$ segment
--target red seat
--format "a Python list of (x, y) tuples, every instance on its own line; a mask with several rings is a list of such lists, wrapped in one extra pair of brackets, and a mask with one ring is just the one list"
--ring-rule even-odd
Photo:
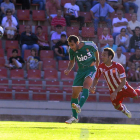
[(99, 96), (99, 102), (111, 102), (110, 96)]
[(19, 34), (20, 34), (25, 31), (25, 29), (26, 25), (19, 25)]
[(33, 13), (32, 14), (33, 21), (45, 21), (46, 19), (45, 15), (45, 11), (43, 10), (32, 10)]
[(124, 17), (129, 21), (131, 21), (132, 15), (131, 13), (125, 13)]
[(105, 94), (110, 95), (110, 93), (109, 89), (105, 88), (101, 88), (103, 89), (99, 89), (95, 90), (100, 93), (98, 94)]
[(63, 91), (59, 90), (50, 90), (49, 99), (50, 100), (54, 100), (57, 101), (55, 100), (59, 101), (63, 101)]
[(44, 73), (44, 79), (47, 80), (57, 80), (58, 79), (57, 70), (53, 69), (49, 70), (45, 70)]
[(67, 69), (69, 61), (70, 60), (59, 60), (58, 63), (58, 69), (59, 71)]
[(40, 53), (40, 58), (41, 60), (45, 59), (45, 60), (49, 58), (49, 59), (53, 59), (54, 57), (54, 52), (51, 50), (41, 50)]
[[(97, 36), (100, 37), (98, 36), (102, 35), (103, 31), (104, 28), (98, 28), (97, 31)], [(108, 27), (109, 30), (108, 31), (110, 35), (110, 29)]]
[(0, 50), (2, 47), (2, 41), (0, 39)]
[(30, 80), (28, 86), (29, 84), (29, 89), (33, 89), (40, 90), (43, 88), (42, 85), (42, 81), (34, 80)]
[(43, 70), (52, 69), (56, 69), (56, 60), (50, 59), (46, 59), (48, 60), (43, 60)]
[(5, 89), (9, 88), (9, 84), (8, 80), (4, 79), (0, 79), (0, 88), (4, 88)]
[(4, 58), (0, 58), (0, 68), (5, 68), (5, 59)]
[(16, 89), (15, 92), (15, 99), (18, 100), (29, 100), (29, 93), (28, 89)]
[[(19, 80), (12, 80), (12, 89), (25, 89), (26, 87), (26, 85), (25, 80), (21, 80), (17, 79)], [(13, 84), (14, 84), (14, 85), (13, 86)], [(23, 85), (20, 85), (21, 84)]]
[[(7, 52), (7, 58), (8, 60), (11, 56), (12, 58), (12, 50), (14, 49), (8, 49)], [(21, 53), (19, 48), (18, 51), (18, 56), (21, 56)]]
[(31, 50), (24, 50), (24, 60), (27, 60), (28, 57), (31, 56)]
[(97, 85), (97, 89), (95, 90), (100, 91), (107, 91), (108, 92), (109, 91), (108, 88), (106, 81), (99, 81)]
[(117, 18), (117, 14), (115, 13), (112, 14), (111, 12), (110, 15), (111, 20), (113, 20), (113, 18)]
[(94, 94), (90, 94), (87, 100), (87, 102), (96, 102), (96, 95)]
[(83, 16), (85, 18), (85, 22), (92, 22), (92, 20), (91, 13), (89, 12), (80, 12), (80, 16)]
[(4, 51), (1, 47), (0, 50), (0, 58), (4, 58)]
[(67, 3), (71, 3), (71, 0), (61, 0), (61, 6), (64, 6), (66, 2)]
[(128, 62), (130, 57), (134, 54), (136, 53), (125, 52), (127, 53), (124, 53), (124, 54), (126, 57), (126, 62)]
[(91, 38), (95, 37), (94, 36), (94, 27), (82, 27), (82, 37)]
[(7, 70), (5, 69), (0, 69), (0, 78), (3, 79), (7, 78)]
[(67, 36), (74, 35), (78, 36), (79, 34), (79, 27), (67, 27), (66, 30)]
[(129, 83), (135, 90), (140, 84), (139, 82), (133, 82)]
[(66, 91), (71, 91), (72, 89), (73, 81), (66, 81), (64, 82), (63, 83), (63, 90)]
[(63, 70), (62, 72), (61, 70), (61, 80), (66, 80), (66, 81), (70, 80), (74, 80), (74, 72), (72, 71), (68, 74), (70, 75), (65, 75)]
[(27, 74), (28, 72), (28, 74), (27, 78), (30, 79), (35, 79), (33, 80), (37, 79), (35, 80), (40, 79), (41, 79), (41, 70), (28, 70)]
[(29, 21), (30, 19), (30, 10), (17, 10), (17, 16), (18, 20), (24, 20)]
[[(41, 26), (42, 28), (43, 33), (48, 34), (48, 26)], [(37, 31), (37, 27), (39, 26), (35, 26), (35, 34)]]
[[(59, 81), (46, 81), (46, 90), (60, 90), (60, 88)], [(51, 85), (51, 86), (50, 87), (50, 85)]]
[(18, 41), (16, 41), (6, 40), (6, 44), (5, 47), (6, 45), (6, 50), (11, 49), (18, 49)]
[(133, 99), (133, 103), (140, 103), (140, 98), (136, 99)]
[(24, 70), (22, 69), (14, 69), (10, 71), (10, 78), (13, 79), (23, 79), (24, 77)]
[(33, 94), (32, 99), (35, 100), (47, 100), (46, 91), (47, 90), (33, 90)]
[(10, 89), (6, 89), (2, 88), (1, 90), (0, 88), (0, 99), (11, 100), (12, 98), (12, 90)]

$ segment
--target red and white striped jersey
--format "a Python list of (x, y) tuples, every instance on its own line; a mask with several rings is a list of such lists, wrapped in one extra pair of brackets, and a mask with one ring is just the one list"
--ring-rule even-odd
[[(117, 89), (121, 82), (121, 78), (126, 78), (126, 76), (124, 68), (121, 64), (116, 62), (112, 61), (112, 65), (108, 66), (107, 66), (103, 63), (102, 63), (98, 66), (97, 71), (95, 77), (96, 78), (98, 79), (101, 75), (102, 73), (108, 85), (109, 89), (111, 93), (115, 91)], [(127, 81), (123, 88), (125, 88), (126, 89), (128, 85)]]

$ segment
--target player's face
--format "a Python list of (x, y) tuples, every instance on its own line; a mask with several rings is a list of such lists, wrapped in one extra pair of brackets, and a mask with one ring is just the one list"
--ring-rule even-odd
[(78, 46), (78, 41), (76, 44), (72, 39), (72, 41), (68, 43), (70, 47), (73, 51), (76, 51), (78, 48), (77, 44)]
[(109, 56), (108, 57), (108, 52), (107, 51), (103, 51), (101, 57), (101, 58), (104, 64), (105, 63), (106, 65), (107, 62), (111, 60)]

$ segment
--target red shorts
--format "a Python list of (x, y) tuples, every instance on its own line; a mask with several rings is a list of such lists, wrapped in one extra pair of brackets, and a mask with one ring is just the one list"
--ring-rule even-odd
[(118, 92), (116, 99), (112, 101), (112, 103), (114, 106), (118, 106), (119, 104), (123, 102), (123, 99), (128, 97), (131, 98), (135, 98), (133, 97), (137, 96), (137, 92), (129, 85), (128, 84), (127, 89), (122, 89), (122, 91)]

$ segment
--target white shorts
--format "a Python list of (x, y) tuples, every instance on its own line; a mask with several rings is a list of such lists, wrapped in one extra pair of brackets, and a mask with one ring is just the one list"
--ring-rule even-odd
[[(22, 68), (22, 63), (20, 63), (17, 59), (16, 61), (18, 65), (18, 67)], [(13, 66), (12, 67), (16, 65), (9, 64), (11, 65), (9, 66)]]

